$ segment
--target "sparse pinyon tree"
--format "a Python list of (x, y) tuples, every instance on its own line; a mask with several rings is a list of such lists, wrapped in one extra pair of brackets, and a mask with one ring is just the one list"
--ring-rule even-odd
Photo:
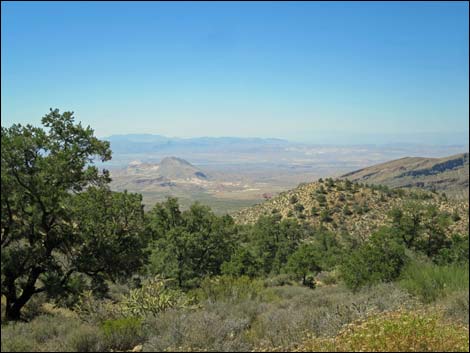
[(41, 119), (45, 129), (26, 125), (15, 124), (8, 128), (1, 127), (1, 294), (6, 297), (6, 320), (19, 320), (22, 307), (37, 293), (45, 292), (53, 296), (67, 291), (69, 283), (78, 275), (94, 279), (94, 284), (103, 284), (103, 280), (130, 273), (141, 265), (144, 242), (141, 230), (143, 226), (143, 211), (140, 195), (113, 193), (106, 187), (110, 180), (107, 170), (100, 171), (93, 163), (94, 157), (107, 162), (111, 157), (109, 143), (95, 138), (92, 129), (75, 123), (72, 111), (61, 113), (53, 109)]

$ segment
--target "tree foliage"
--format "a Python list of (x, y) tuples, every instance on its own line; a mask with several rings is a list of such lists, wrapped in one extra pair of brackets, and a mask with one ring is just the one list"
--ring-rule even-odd
[(405, 264), (407, 257), (405, 251), (405, 247), (398, 235), (397, 232), (389, 228), (384, 228), (373, 234), (368, 241), (363, 244), (356, 250), (346, 256), (340, 268), (342, 277), (346, 285), (353, 290), (356, 290), (363, 286), (381, 282), (389, 282), (395, 280), (399, 275), (401, 270)]
[(148, 215), (149, 230), (153, 241), (151, 248), (152, 253), (150, 271), (154, 273), (161, 273), (164, 277), (176, 279), (180, 287), (191, 287), (196, 285), (202, 277), (221, 274), (221, 264), (229, 260), (233, 251), (237, 230), (231, 217), (227, 215), (218, 217), (206, 206), (195, 203), (187, 211), (181, 212), (176, 199), (170, 197), (166, 202), (156, 205)]
[(318, 248), (311, 244), (301, 244), (298, 248), (289, 258), (286, 267), (286, 272), (294, 275), (301, 280), (304, 285), (308, 285), (307, 276), (308, 274), (314, 275), (321, 270), (318, 261)]
[[(58, 110), (52, 110), (42, 118), (43, 128), (15, 124), (9, 128), (1, 127), (1, 240), (2, 262), (1, 272), (2, 280), (1, 292), (6, 298), (6, 315), (8, 319), (19, 319), (21, 308), (37, 293), (48, 292), (51, 296), (66, 291), (70, 282), (78, 272), (95, 278), (115, 274), (129, 273), (137, 268), (141, 261), (129, 262), (127, 257), (120, 261), (121, 252), (132, 243), (132, 249), (139, 249), (139, 233), (133, 222), (126, 223), (125, 219), (141, 218), (143, 210), (138, 198), (128, 195), (116, 197), (105, 188), (110, 179), (107, 170), (100, 171), (93, 163), (95, 159), (106, 161), (112, 158), (108, 143), (94, 137), (92, 128), (75, 124), (72, 112), (60, 114)], [(126, 229), (132, 223), (133, 230)], [(102, 203), (107, 202), (108, 209)], [(121, 208), (125, 203), (127, 207)]]

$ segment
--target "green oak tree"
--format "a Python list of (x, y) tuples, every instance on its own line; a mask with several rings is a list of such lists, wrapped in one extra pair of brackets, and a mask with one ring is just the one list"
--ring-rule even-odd
[[(103, 162), (111, 158), (109, 143), (96, 138), (92, 129), (75, 123), (72, 111), (62, 113), (52, 110), (42, 118), (43, 128), (15, 124), (8, 128), (1, 127), (1, 293), (6, 299), (6, 319), (19, 320), (21, 310), (34, 294), (45, 292), (52, 295), (64, 292), (78, 273), (95, 279), (95, 284), (102, 284), (103, 278), (128, 273), (140, 265), (140, 260), (127, 262), (129, 252), (139, 251), (141, 245), (140, 229), (137, 223), (143, 219), (141, 201), (134, 196), (113, 194), (105, 188), (110, 179), (107, 170), (100, 171), (93, 163), (97, 158)], [(126, 260), (121, 260), (123, 251)]]

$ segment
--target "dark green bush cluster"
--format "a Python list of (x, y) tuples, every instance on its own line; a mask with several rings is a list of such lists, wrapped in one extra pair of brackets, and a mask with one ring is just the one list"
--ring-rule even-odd
[[(451, 279), (447, 274), (455, 273), (458, 277), (459, 273), (465, 273), (465, 265), (468, 276), (469, 243), (468, 236), (454, 235), (450, 238), (446, 236), (447, 227), (452, 223), (449, 213), (439, 211), (433, 206), (426, 206), (413, 202), (407, 204), (401, 209), (394, 208), (390, 213), (392, 227), (385, 227), (378, 232), (372, 235), (368, 241), (345, 257), (342, 263), (341, 270), (342, 277), (346, 284), (354, 290), (364, 286), (380, 282), (387, 282), (396, 280), (402, 275), (407, 288), (413, 293), (420, 296), (424, 301), (432, 301), (443, 295), (442, 287), (454, 288)], [(426, 263), (434, 261), (435, 265), (430, 265)]]
[(382, 282), (390, 282), (398, 278), (401, 270), (406, 262), (405, 246), (401, 242), (396, 240), (396, 235), (392, 230), (384, 229), (372, 235), (370, 239), (347, 257), (343, 262), (341, 268), (342, 277), (348, 287), (354, 290), (364, 286)]

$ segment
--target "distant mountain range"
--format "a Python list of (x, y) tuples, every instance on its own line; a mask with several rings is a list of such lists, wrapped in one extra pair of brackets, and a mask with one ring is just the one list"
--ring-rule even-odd
[(321, 176), (341, 175), (349, 171), (411, 155), (424, 155), (438, 158), (468, 151), (468, 146), (439, 146), (400, 144), (362, 145), (326, 145), (301, 143), (275, 138), (210, 137), (186, 138), (168, 137), (160, 135), (144, 134), (128, 134), (126, 135), (113, 135), (101, 138), (110, 142), (112, 153), (112, 160), (106, 163), (106, 168), (126, 168), (130, 162), (137, 160), (148, 163), (156, 163), (168, 156), (177, 156), (199, 166), (216, 166), (221, 171), (235, 168), (237, 172), (246, 167), (260, 171), (264, 168), (291, 171), (300, 167), (304, 172), (308, 170), (309, 175), (304, 175), (305, 180), (311, 180), (312, 173)]
[(444, 192), (449, 196), (464, 199), (468, 198), (469, 194), (469, 153), (463, 153), (447, 157), (438, 158), (407, 157), (361, 169), (342, 175), (342, 177), (354, 181), (372, 184), (382, 184), (393, 188), (402, 187), (417, 187), (440, 192)]
[(269, 146), (284, 146), (290, 143), (285, 140), (273, 138), (250, 138), (228, 137), (209, 137), (187, 138), (178, 138), (166, 137), (161, 135), (143, 134), (127, 134), (125, 135), (113, 135), (103, 138), (111, 143), (111, 148), (114, 153), (152, 153), (164, 151), (174, 151), (192, 149), (204, 150), (205, 149), (211, 149), (217, 146), (217, 148), (244, 151)]

